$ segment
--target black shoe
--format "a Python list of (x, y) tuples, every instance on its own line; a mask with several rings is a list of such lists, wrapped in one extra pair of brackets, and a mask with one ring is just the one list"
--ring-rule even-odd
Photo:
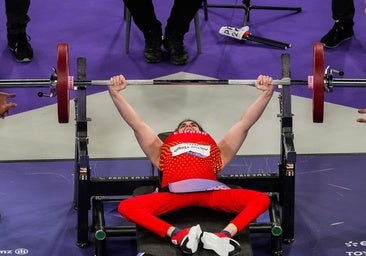
[(151, 30), (143, 34), (145, 38), (144, 58), (147, 63), (157, 63), (161, 61), (162, 59), (162, 52), (161, 48), (162, 42), (162, 34), (161, 30), (159, 31)]
[(354, 35), (353, 26), (351, 25), (342, 24), (341, 22), (336, 22), (332, 28), (326, 35), (321, 38), (320, 42), (322, 42), (326, 48), (334, 48), (336, 47), (344, 41), (349, 39)]
[(179, 65), (184, 65), (188, 63), (188, 54), (186, 50), (183, 42), (184, 38), (184, 34), (180, 32), (173, 32), (168, 34), (166, 34), (164, 40), (163, 39), (163, 44), (166, 50), (169, 52), (170, 56), (170, 61), (172, 64)]
[(25, 34), (27, 33), (23, 33), (19, 34), (13, 35), (8, 35), (8, 45), (10, 49), (13, 53), (15, 58), (18, 62), (28, 62), (32, 61), (33, 57), (33, 51), (32, 47), (29, 42), (30, 42), (30, 37)]

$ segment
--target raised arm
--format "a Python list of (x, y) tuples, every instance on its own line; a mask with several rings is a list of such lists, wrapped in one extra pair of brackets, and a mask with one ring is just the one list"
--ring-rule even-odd
[(242, 145), (250, 129), (256, 122), (260, 117), (271, 99), (274, 91), (274, 87), (272, 84), (272, 77), (260, 75), (257, 79), (255, 83), (256, 88), (262, 91), (258, 98), (248, 107), (241, 117), (239, 121), (232, 126), (223, 138), (218, 145), (220, 149), (224, 167), (225, 165), (231, 161), (234, 156), (235, 156)]
[(145, 154), (154, 165), (158, 166), (162, 142), (154, 131), (143, 121), (141, 117), (133, 108), (122, 95), (121, 91), (127, 87), (127, 82), (122, 75), (118, 75), (111, 78), (108, 88), (109, 93), (114, 104), (119, 112), (121, 116), (125, 121), (133, 130), (136, 138), (141, 148)]

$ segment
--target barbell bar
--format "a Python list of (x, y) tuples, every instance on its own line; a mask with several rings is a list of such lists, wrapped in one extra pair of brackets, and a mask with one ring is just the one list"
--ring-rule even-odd
[[(33, 87), (37, 88), (44, 87), (51, 87), (51, 96), (57, 96), (57, 103), (58, 119), (59, 123), (69, 123), (70, 101), (70, 90), (80, 86), (106, 86), (111, 82), (108, 80), (74, 80), (69, 71), (69, 49), (67, 43), (59, 43), (57, 46), (57, 65), (54, 72), (49, 79), (24, 79), (0, 80), (0, 88), (28, 88)], [(322, 43), (315, 43), (313, 46), (313, 75), (308, 76), (308, 80), (291, 80), (290, 76), (277, 80), (273, 80), (273, 85), (307, 85), (312, 90), (313, 122), (318, 123), (323, 122), (324, 112), (324, 95), (325, 91), (332, 91), (333, 87), (338, 86), (361, 87), (366, 86), (366, 79), (343, 79), (333, 78), (332, 70), (325, 69), (324, 64), (324, 48)], [(129, 85), (157, 85), (180, 84), (220, 85), (254, 85), (255, 80), (224, 80), (220, 79), (216, 80), (212, 79), (208, 80), (193, 79), (189, 80), (128, 80)]]

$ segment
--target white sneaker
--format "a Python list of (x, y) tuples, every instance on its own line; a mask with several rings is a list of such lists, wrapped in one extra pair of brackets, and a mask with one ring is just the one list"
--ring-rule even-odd
[[(194, 254), (198, 249), (198, 245), (199, 245), (202, 232), (200, 225), (198, 223), (198, 225), (187, 228), (178, 233), (178, 234), (171, 239), (172, 243), (179, 246), (179, 248), (183, 253), (188, 254)], [(178, 242), (182, 236), (183, 238), (179, 244), (178, 243)]]
[(217, 254), (220, 256), (232, 256), (239, 255), (241, 248), (239, 243), (233, 239), (228, 237), (220, 237), (213, 233), (207, 232), (203, 232), (203, 234), (201, 238), (201, 242), (203, 243), (203, 248), (208, 250), (212, 250)]

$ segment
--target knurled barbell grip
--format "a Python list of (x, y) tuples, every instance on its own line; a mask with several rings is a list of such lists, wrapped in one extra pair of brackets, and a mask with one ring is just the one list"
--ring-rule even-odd
[[(212, 85), (223, 85), (227, 84), (228, 85), (254, 85), (256, 80), (215, 80), (211, 79), (207, 80), (201, 80), (197, 79), (189, 80), (162, 80), (156, 79), (158, 80), (127, 80), (129, 85), (162, 85), (177, 84)], [(108, 80), (100, 80), (78, 81), (77, 80), (73, 82), (73, 86), (86, 86), (90, 85), (95, 86), (105, 86), (109, 85), (110, 81)], [(273, 80), (273, 85), (291, 85), (291, 80), (286, 78), (286, 79), (277, 80)], [(303, 84), (308, 84), (304, 79)]]

